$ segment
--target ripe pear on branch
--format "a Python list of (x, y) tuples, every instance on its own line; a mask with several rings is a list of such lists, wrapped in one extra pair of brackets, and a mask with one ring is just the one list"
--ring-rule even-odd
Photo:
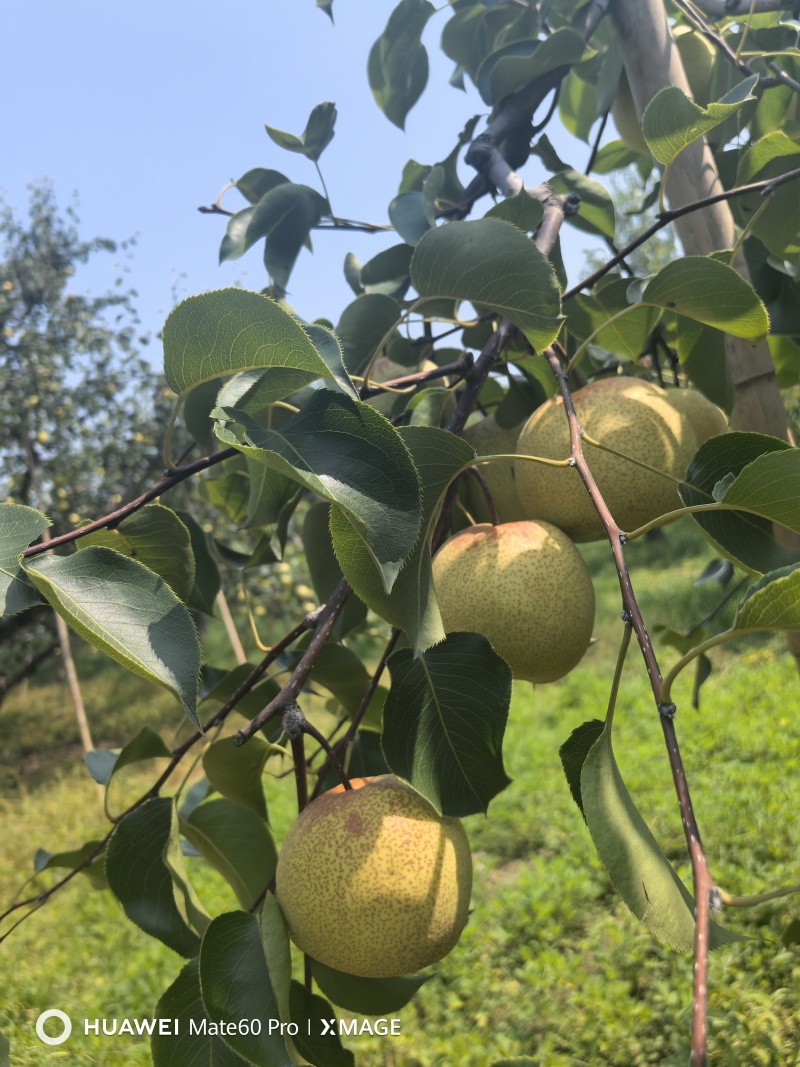
[[(615, 521), (624, 530), (632, 530), (682, 505), (675, 489), (697, 449), (697, 439), (687, 416), (670, 403), (664, 391), (642, 380), (616, 376), (591, 383), (572, 394), (578, 419), (584, 432), (584, 455)], [(554, 466), (518, 458), (515, 471), (517, 489), (522, 506), (531, 518), (555, 524), (577, 542), (595, 541), (605, 537), (605, 531), (577, 470), (571, 466)], [(518, 440), (517, 454), (562, 460), (570, 455), (569, 428), (561, 397), (553, 397), (536, 410), (525, 425)]]
[(497, 525), (481, 524), (461, 531), (444, 544), (433, 559), (434, 585), (445, 632), (477, 632), (485, 636), (510, 667), (515, 678), (544, 683), (563, 677), (579, 662), (588, 647), (592, 634), (595, 601), (592, 581), (582, 557), (566, 534), (546, 522), (521, 521)]
[(727, 417), (723, 411), (709, 400), (696, 388), (666, 388), (665, 395), (669, 403), (685, 416), (695, 436), (698, 447), (711, 437), (728, 432), (729, 427)]
[(302, 810), (283, 843), (276, 872), (276, 894), (293, 941), (301, 950), (327, 966), (354, 975), (379, 978), (409, 974), (440, 960), (454, 948), (467, 921), (472, 879), (472, 863), (468, 840), (460, 820), (441, 816), (427, 799), (394, 774), (351, 780), (351, 790), (340, 785), (322, 794)]

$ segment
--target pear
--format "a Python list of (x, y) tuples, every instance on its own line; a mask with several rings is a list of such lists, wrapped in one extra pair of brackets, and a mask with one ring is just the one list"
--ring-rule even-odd
[(426, 798), (394, 775), (351, 780), (352, 790), (338, 786), (321, 795), (303, 810), (285, 838), (277, 866), (275, 891), (293, 941), (302, 951), (329, 967), (357, 976), (380, 978), (405, 975), (438, 961), (453, 949), (466, 923), (472, 883), (472, 864), (468, 840), (460, 820), (441, 816)]
[[(663, 390), (640, 379), (617, 377), (594, 382), (574, 392), (573, 399), (578, 417), (585, 434), (630, 458), (623, 458), (584, 442), (584, 456), (613, 517), (622, 530), (631, 530), (681, 506), (676, 487), (697, 448), (697, 440), (687, 417), (669, 402)], [(555, 524), (577, 542), (600, 540), (606, 533), (576, 468), (558, 467), (518, 459), (515, 470), (517, 491), (523, 507), (530, 517)], [(535, 411), (519, 435), (517, 453), (562, 460), (570, 456), (569, 428), (561, 397), (553, 397)], [(653, 469), (647, 469), (632, 461), (637, 460)]]
[(709, 400), (697, 389), (691, 388), (668, 388), (665, 392), (665, 396), (669, 403), (685, 416), (694, 433), (698, 447), (711, 437), (726, 433), (729, 429), (727, 417), (723, 411)]
[[(500, 523), (505, 523), (522, 520), (526, 517), (518, 498), (514, 477), (514, 460), (479, 465), (478, 469), (485, 480), (492, 496)], [(509, 429), (500, 426), (491, 414), (466, 427), (462, 435), (475, 449), (478, 455), (515, 454), (517, 441), (523, 423)], [(473, 477), (467, 479), (467, 506), (472, 516), (479, 521), (489, 521), (490, 517), (484, 494), (480, 486)]]
[(580, 661), (590, 643), (595, 605), (592, 581), (582, 557), (566, 533), (545, 522), (520, 521), (498, 525), (480, 524), (463, 530), (446, 542), (433, 558), (433, 581), (445, 631), (481, 632), (510, 667), (515, 678), (548, 683), (564, 676)]

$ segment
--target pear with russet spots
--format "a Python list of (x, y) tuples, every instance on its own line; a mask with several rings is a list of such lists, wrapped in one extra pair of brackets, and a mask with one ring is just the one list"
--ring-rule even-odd
[(485, 523), (462, 530), (443, 545), (432, 562), (434, 586), (445, 632), (478, 632), (487, 638), (497, 653), (507, 662), (515, 678), (548, 683), (566, 675), (583, 657), (592, 636), (595, 602), (592, 581), (584, 561), (572, 541), (560, 529), (543, 522), (521, 521), (493, 526)]
[(283, 843), (276, 872), (276, 894), (294, 944), (314, 959), (337, 970), (364, 977), (383, 978), (409, 974), (440, 960), (453, 949), (466, 923), (472, 883), (472, 864), (468, 840), (460, 820), (441, 816), (427, 799), (394, 774), (351, 780), (352, 790), (339, 786), (320, 795), (301, 812)]

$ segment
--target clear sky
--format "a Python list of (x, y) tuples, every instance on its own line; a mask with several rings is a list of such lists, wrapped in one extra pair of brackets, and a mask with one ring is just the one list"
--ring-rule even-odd
[[(466, 119), (487, 110), (474, 88), (463, 94), (446, 84), (453, 65), (437, 49), (448, 8), (430, 20), (424, 37), (432, 64), (428, 88), (407, 119), (405, 134), (389, 123), (374, 103), (365, 75), (368, 51), (394, 7), (392, 0), (334, 0), (335, 26), (311, 0), (241, 0), (230, 8), (202, 0), (147, 0), (125, 5), (105, 0), (6, 0), (3, 13), (4, 50), (0, 78), (5, 102), (0, 194), (19, 213), (25, 208), (27, 183), (49, 177), (63, 208), (77, 191), (82, 237), (138, 238), (128, 274), (145, 330), (157, 332), (176, 297), (237, 283), (258, 290), (267, 283), (258, 245), (238, 261), (217, 265), (224, 219), (197, 213), (198, 205), (211, 203), (223, 185), (256, 165), (278, 169), (292, 179), (318, 187), (314, 165), (273, 145), (264, 131), (264, 122), (299, 135), (314, 104), (334, 100), (339, 112), (335, 137), (320, 161), (335, 213), (383, 224), (406, 160), (434, 163), (449, 153)], [(352, 295), (341, 274), (345, 253), (353, 250), (363, 262), (398, 240), (395, 234), (372, 236), (324, 232), (314, 235), (314, 256), (302, 251), (290, 282), (289, 300), (301, 316), (337, 318)], [(116, 274), (110, 257), (98, 255), (94, 267), (79, 270), (75, 287), (97, 292), (110, 286)], [(563, 159), (582, 171), (589, 149), (564, 133), (556, 120), (548, 131)], [(565, 258), (576, 272), (589, 238), (572, 230), (564, 236)], [(545, 178), (534, 156), (523, 173), (529, 186)], [(229, 190), (223, 203), (232, 211), (246, 205), (236, 190)], [(154, 363), (161, 360), (157, 342), (150, 350)], [(473, 172), (462, 167), (465, 183)]]

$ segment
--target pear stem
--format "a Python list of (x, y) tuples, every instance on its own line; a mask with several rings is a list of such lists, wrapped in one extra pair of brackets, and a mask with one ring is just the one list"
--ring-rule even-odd
[(468, 468), (466, 473), (476, 480), (485, 498), (491, 521), (493, 526), (498, 526), (500, 523), (495, 503), (490, 489), (485, 479), (476, 466), (473, 465)]

